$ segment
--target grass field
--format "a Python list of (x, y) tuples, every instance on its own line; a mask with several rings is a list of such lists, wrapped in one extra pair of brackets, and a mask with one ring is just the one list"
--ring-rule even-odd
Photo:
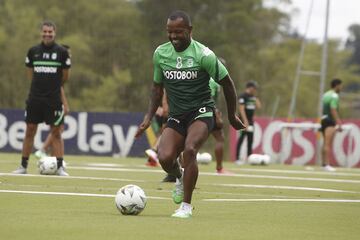
[[(0, 240), (24, 239), (29, 240), (54, 239), (98, 240), (115, 239), (169, 239), (199, 239), (203, 240), (218, 239), (302, 239), (340, 240), (360, 239), (360, 169), (340, 169), (335, 173), (322, 172), (319, 167), (306, 171), (304, 167), (279, 165), (261, 166), (238, 166), (225, 162), (225, 167), (235, 173), (230, 176), (220, 176), (215, 174), (215, 164), (200, 165), (200, 174), (197, 186), (193, 196), (193, 217), (189, 219), (174, 219), (169, 217), (177, 207), (170, 198), (173, 184), (160, 182), (164, 175), (162, 169), (145, 167), (145, 158), (117, 158), (80, 156), (67, 156), (69, 177), (42, 176), (37, 173), (35, 158), (31, 159), (28, 175), (23, 176), (8, 174), (19, 165), (19, 154), (8, 154), (0, 153)], [(130, 183), (138, 185), (143, 188), (148, 197), (148, 204), (140, 216), (124, 216), (119, 213), (114, 204), (114, 195), (120, 187)]]

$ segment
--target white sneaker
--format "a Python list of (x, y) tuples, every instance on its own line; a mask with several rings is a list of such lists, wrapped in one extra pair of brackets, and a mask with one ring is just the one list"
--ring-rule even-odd
[(323, 170), (326, 171), (330, 172), (334, 172), (337, 170), (335, 168), (330, 166), (331, 165), (327, 165), (323, 167)]
[(14, 174), (27, 174), (27, 169), (22, 166), (20, 166), (20, 167), (12, 172)]
[(176, 210), (174, 214), (172, 214), (172, 217), (181, 218), (185, 219), (186, 218), (190, 218), (192, 215), (192, 206), (189, 204), (182, 203), (179, 208), (179, 209)]
[(69, 174), (65, 171), (64, 167), (61, 167), (57, 169), (56, 174), (56, 175), (61, 176), (69, 176)]
[(47, 156), (46, 152), (45, 152), (40, 149), (38, 150), (37, 150), (34, 154), (36, 158), (40, 159), (44, 157), (48, 157)]
[(239, 165), (244, 165), (245, 163), (245, 161), (240, 159), (238, 160), (237, 160), (234, 162), (235, 164), (241, 166)]

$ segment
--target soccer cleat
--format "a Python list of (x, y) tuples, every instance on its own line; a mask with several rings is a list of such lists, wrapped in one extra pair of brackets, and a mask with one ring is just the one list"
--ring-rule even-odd
[(233, 172), (226, 170), (223, 168), (220, 169), (216, 171), (218, 175), (230, 175), (235, 174)]
[(331, 165), (327, 165), (323, 167), (323, 170), (326, 171), (330, 172), (334, 172), (337, 170), (335, 168), (330, 166)]
[(163, 182), (176, 182), (176, 177), (172, 175), (168, 174), (167, 174), (162, 181)]
[(69, 176), (69, 174), (65, 171), (64, 167), (59, 167), (56, 172), (56, 175), (61, 176)]
[(174, 203), (179, 204), (183, 201), (184, 195), (183, 182), (183, 178), (181, 177), (180, 179), (176, 178), (175, 187), (172, 192), (172, 196)]
[(20, 167), (12, 172), (14, 174), (27, 174), (27, 169), (22, 166), (20, 166)]
[(153, 149), (147, 149), (145, 152), (145, 153), (148, 157), (148, 161), (147, 161), (146, 165), (152, 167), (157, 167), (159, 162), (157, 154)]
[(241, 166), (239, 165), (244, 165), (245, 163), (246, 162), (240, 159), (238, 160), (237, 160), (234, 162), (235, 164)]
[(47, 156), (46, 152), (45, 152), (41, 150), (37, 150), (34, 154), (37, 159), (40, 159), (44, 157), (48, 157)]
[(191, 205), (190, 205), (186, 207), (185, 208), (184, 203), (182, 203), (179, 208), (179, 209), (176, 210), (174, 214), (172, 214), (172, 217), (180, 218), (184, 219), (189, 218), (191, 218), (192, 214), (192, 209)]

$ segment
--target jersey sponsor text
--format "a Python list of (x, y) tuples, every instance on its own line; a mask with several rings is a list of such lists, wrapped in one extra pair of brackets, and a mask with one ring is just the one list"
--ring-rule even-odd
[(39, 73), (57, 73), (57, 67), (47, 67), (41, 66), (38, 66), (34, 67), (34, 72)]
[(173, 80), (171, 79), (182, 80), (187, 80), (196, 79), (198, 76), (198, 72), (196, 71), (185, 71), (165, 70), (167, 71), (163, 71), (163, 73), (166, 79)]

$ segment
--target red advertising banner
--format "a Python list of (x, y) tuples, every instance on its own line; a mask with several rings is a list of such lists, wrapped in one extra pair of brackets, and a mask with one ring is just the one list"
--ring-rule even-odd
[[(317, 147), (321, 148), (322, 142), (322, 134), (313, 126), (317, 125), (311, 120), (298, 119), (293, 122), (298, 123), (302, 123), (297, 126), (286, 127), (286, 119), (281, 119), (257, 118), (255, 122), (254, 129), (253, 153), (266, 154), (270, 156), (273, 163), (279, 163), (299, 165), (313, 165), (318, 163), (317, 151)], [(345, 130), (336, 133), (334, 139), (332, 149), (332, 158), (330, 162), (332, 166), (353, 167), (360, 167), (360, 120), (344, 120), (344, 126)], [(229, 136), (230, 138), (230, 151), (232, 160), (236, 160), (236, 146), (238, 139), (239, 132), (231, 128)], [(240, 158), (246, 159), (246, 149), (247, 141), (244, 141), (240, 151)], [(307, 124), (311, 127), (306, 128)]]

